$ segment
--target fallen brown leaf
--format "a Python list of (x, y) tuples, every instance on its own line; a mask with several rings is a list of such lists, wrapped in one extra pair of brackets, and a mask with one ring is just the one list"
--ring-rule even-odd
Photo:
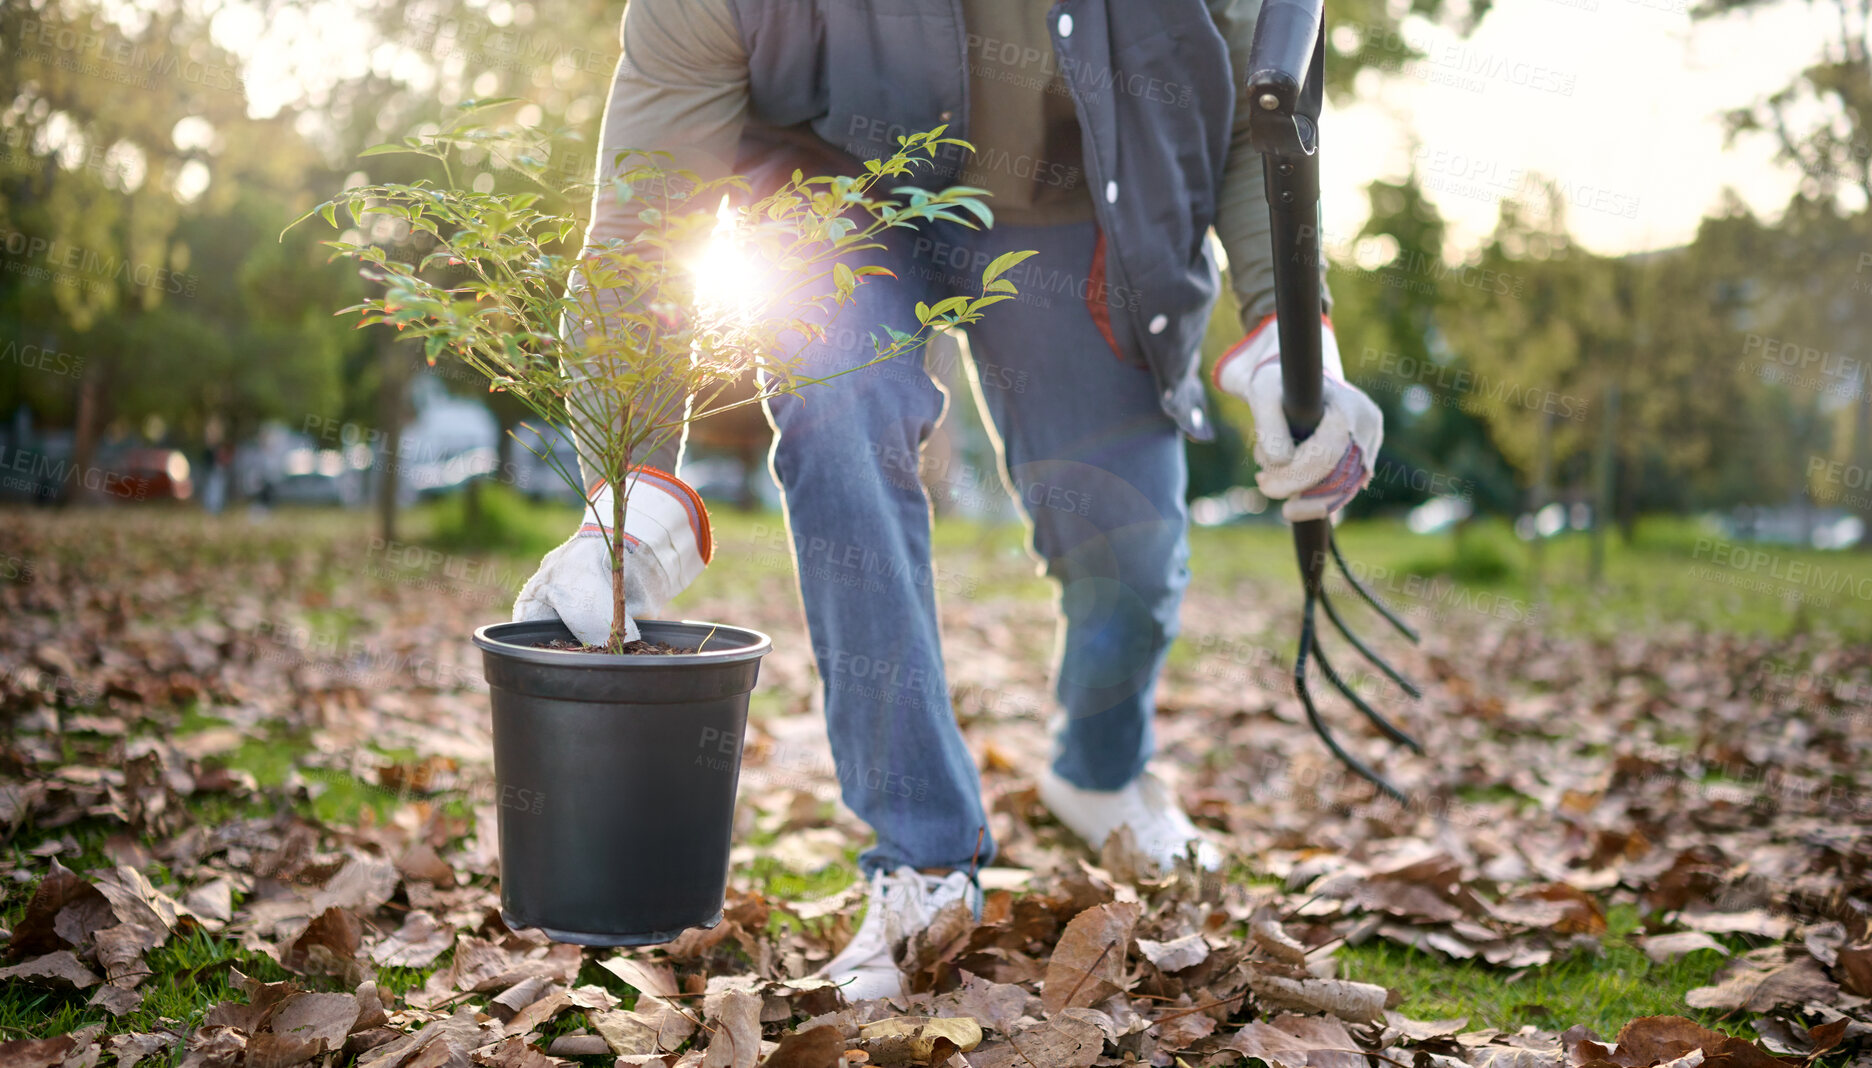
[(883, 1066), (935, 1064), (947, 1059), (946, 1055), (939, 1056), (939, 1049), (946, 1048), (950, 1051), (968, 1052), (980, 1045), (983, 1035), (979, 1022), (970, 1017), (920, 1017), (899, 1016), (886, 1018), (862, 1025), (859, 1030), (860, 1047), (867, 1053), (870, 1063)]
[(1272, 1008), (1313, 1013), (1324, 1012), (1353, 1023), (1382, 1022), (1390, 991), (1382, 986), (1339, 979), (1294, 978), (1273, 974), (1251, 966), (1248, 972), (1248, 986), (1258, 1000)]
[(1221, 1047), (1267, 1063), (1274, 1068), (1366, 1068), (1366, 1059), (1342, 1023), (1335, 1019), (1282, 1015), (1270, 1021), (1256, 1021), (1242, 1027)]
[(39, 956), (83, 944), (94, 931), (119, 922), (112, 911), (109, 900), (88, 881), (67, 869), (53, 859), (48, 873), (35, 889), (19, 922), (14, 926), (7, 948), (7, 958), (17, 960), (31, 956)]
[(46, 986), (82, 990), (101, 982), (101, 978), (84, 966), (70, 950), (58, 950), (0, 970), (0, 980), (26, 981)]
[(21, 1039), (0, 1043), (0, 1068), (53, 1068), (61, 1063), (77, 1042), (71, 1035), (66, 1035), (45, 1039)]
[(1210, 951), (1207, 943), (1199, 932), (1195, 932), (1164, 942), (1142, 938), (1136, 939), (1140, 954), (1165, 973), (1172, 973), (1196, 966), (1208, 958)]
[(761, 999), (748, 991), (731, 986), (718, 985), (716, 989), (710, 990), (704, 1001), (704, 1018), (712, 1028), (702, 1068), (754, 1068), (759, 1059), (761, 1027), (760, 1021)]
[(1042, 994), (1044, 1011), (1051, 1017), (1070, 1007), (1090, 1007), (1121, 990), (1129, 942), (1142, 907), (1136, 902), (1115, 902), (1089, 908), (1076, 915), (1063, 931), (1048, 964)]
[(106, 1050), (116, 1057), (117, 1068), (133, 1068), (140, 1061), (172, 1047), (178, 1040), (177, 1035), (160, 1032), (133, 1032), (109, 1036), (104, 1043)]
[(1638, 940), (1640, 947), (1649, 959), (1658, 963), (1667, 963), (1701, 950), (1714, 950), (1725, 957), (1729, 955), (1728, 949), (1706, 932), (1690, 931), (1647, 936)]
[(1862, 997), (1872, 997), (1872, 945), (1843, 946), (1838, 950), (1836, 971), (1843, 987), (1852, 994)]
[(280, 1003), (270, 1016), (267, 1026), (273, 1033), (310, 1039), (318, 1045), (315, 1054), (339, 1050), (359, 1018), (359, 1002), (355, 994), (305, 992), (293, 995)]
[(1837, 996), (1839, 988), (1827, 977), (1819, 964), (1810, 957), (1803, 957), (1790, 963), (1763, 969), (1746, 960), (1736, 960), (1719, 972), (1715, 984), (1687, 991), (1684, 1001), (1692, 1007), (1722, 1011), (1745, 1010), (1751, 1012), (1765, 1012), (1782, 1005), (1797, 1005), (1814, 1000), (1828, 1002)]
[(600, 966), (616, 975), (626, 983), (640, 992), (666, 998), (679, 995), (673, 970), (669, 964), (660, 962), (654, 963), (643, 962), (627, 957), (612, 957), (600, 962)]
[(441, 926), (433, 916), (424, 910), (416, 909), (408, 913), (402, 925), (393, 933), (371, 948), (369, 955), (371, 960), (380, 966), (394, 966), (418, 968), (427, 967), (454, 945), (456, 935), (455, 930)]
[(980, 1047), (967, 1058), (974, 1068), (1088, 1068), (1099, 1058), (1104, 1046), (1104, 1032), (1088, 1009), (1069, 1008), (1043, 1021), (1028, 1025), (1009, 1035), (1005, 1044)]
[(1258, 917), (1251, 922), (1250, 931), (1255, 947), (1275, 960), (1294, 965), (1304, 965), (1306, 961), (1306, 947), (1289, 936), (1277, 918), (1270, 915)]
[(784, 1035), (775, 1049), (762, 1064), (762, 1068), (840, 1068), (845, 1042), (835, 1027), (821, 1026)]
[(114, 1016), (120, 1017), (135, 1011), (142, 1005), (143, 995), (141, 991), (132, 987), (106, 983), (98, 988), (87, 1004), (91, 1006), (103, 1008)]
[[(554, 1062), (547, 1056), (518, 1036), (507, 1038), (491, 1046), (477, 1050), (473, 1055), (473, 1062), (486, 1068), (553, 1068)], [(599, 1052), (603, 1052), (601, 1042)]]

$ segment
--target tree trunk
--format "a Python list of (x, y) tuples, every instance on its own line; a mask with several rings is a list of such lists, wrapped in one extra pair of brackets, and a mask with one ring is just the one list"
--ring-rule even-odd
[(472, 532), (481, 528), (483, 520), (482, 493), (483, 477), (476, 476), (467, 479), (463, 491), (463, 525), (465, 530)]
[(1858, 477), (1848, 482), (1858, 482), (1858, 490), (1848, 489), (1854, 506), (1852, 511), (1861, 519), (1864, 529), (1856, 548), (1861, 552), (1872, 553), (1872, 374), (1862, 366), (1859, 383), (1859, 400), (1854, 413), (1854, 445), (1853, 464), (1857, 467)]
[(1547, 407), (1541, 418), (1537, 443), (1535, 477), (1531, 495), (1530, 512), (1536, 519), (1535, 536), (1530, 540), (1529, 581), (1531, 589), (1537, 592), (1542, 588), (1544, 577), (1544, 539), (1538, 531), (1538, 516), (1551, 498), (1551, 460), (1554, 411)]
[(1639, 501), (1640, 471), (1635, 469), (1638, 465), (1629, 459), (1621, 458), (1614, 461), (1614, 481), (1617, 498), (1616, 518), (1622, 547), (1630, 547), (1635, 539), (1635, 531), (1639, 516)]
[[(92, 496), (87, 488), (88, 476), (94, 463), (103, 421), (103, 378), (100, 361), (88, 361), (81, 380), (75, 418), (71, 477), (67, 502), (82, 502)], [(58, 498), (57, 489), (53, 488), (53, 500)]]
[(1615, 480), (1614, 444), (1619, 396), (1617, 383), (1608, 383), (1604, 390), (1599, 434), (1595, 451), (1595, 501), (1590, 546), (1589, 579), (1596, 583), (1603, 578), (1606, 529), (1613, 517)]
[(408, 363), (393, 338), (384, 338), (379, 345), (381, 380), (378, 401), (378, 419), (382, 436), (382, 449), (377, 459), (378, 473), (376, 503), (380, 536), (386, 545), (395, 541), (398, 510), (398, 492), (400, 481), (400, 451), (405, 393), (408, 385)]
[(500, 482), (511, 485), (514, 481), (514, 441), (513, 432), (518, 423), (502, 418), (497, 410), (496, 415), (499, 426), (496, 446), (497, 452), (494, 478)]

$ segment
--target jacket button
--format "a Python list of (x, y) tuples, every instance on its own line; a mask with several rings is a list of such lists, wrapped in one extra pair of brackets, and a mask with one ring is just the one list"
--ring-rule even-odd
[(1070, 37), (1073, 31), (1073, 20), (1071, 15), (1063, 12), (1059, 17), (1057, 23), (1057, 32), (1061, 38)]
[(1105, 197), (1108, 203), (1115, 203), (1118, 197), (1118, 185), (1115, 181), (1108, 181), (1105, 187)]
[(1151, 319), (1148, 325), (1148, 329), (1151, 334), (1161, 334), (1167, 327), (1168, 323), (1167, 316), (1163, 314), (1158, 314)]
[(939, 118), (946, 123), (952, 119), (953, 112), (950, 110), (945, 110), (941, 112)]

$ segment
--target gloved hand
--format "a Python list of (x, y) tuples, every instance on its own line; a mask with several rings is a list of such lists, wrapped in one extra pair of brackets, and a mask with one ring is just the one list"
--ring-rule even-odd
[[(659, 617), (665, 604), (693, 582), (713, 555), (709, 516), (695, 490), (671, 474), (645, 466), (632, 469), (623, 539), (625, 552), (626, 641), (640, 638), (635, 619)], [(611, 562), (604, 535), (612, 518), (612, 487), (601, 488), (577, 534), (545, 556), (538, 570), (522, 588), (514, 604), (514, 621), (559, 618), (585, 645), (603, 645), (609, 640), (612, 618)]]
[(1366, 394), (1346, 381), (1331, 321), (1322, 317), (1323, 416), (1319, 425), (1303, 442), (1295, 445), (1282, 408), (1282, 376), (1275, 316), (1269, 315), (1246, 337), (1219, 358), (1213, 375), (1218, 388), (1249, 403), (1255, 426), (1254, 456), (1260, 467), (1255, 480), (1268, 498), (1284, 500), (1281, 514), (1291, 522), (1326, 518), (1344, 506), (1370, 481), (1383, 436), (1382, 413)]

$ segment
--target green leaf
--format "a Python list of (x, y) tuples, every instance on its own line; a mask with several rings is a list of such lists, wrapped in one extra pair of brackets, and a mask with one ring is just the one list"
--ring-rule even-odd
[(834, 263), (833, 272), (835, 286), (841, 290), (849, 290), (857, 285), (857, 280), (852, 269), (843, 263)]
[(1026, 250), (1005, 253), (991, 262), (983, 273), (982, 280), (984, 286), (998, 278), (1006, 271), (1027, 259), (1037, 254), (1037, 250)]
[(931, 318), (945, 316), (968, 306), (970, 298), (966, 296), (955, 296), (940, 301), (933, 307), (929, 309)]
[(472, 100), (463, 101), (461, 105), (461, 115), (457, 117), (457, 121), (462, 118), (480, 111), (502, 106), (520, 101), (520, 97), (498, 97), (481, 100)]
[(366, 148), (358, 153), (359, 158), (383, 155), (398, 154), (424, 154), (415, 152), (411, 148), (398, 144), (381, 144)]
[(279, 234), (278, 241), (282, 243), (286, 234), (300, 223), (316, 214), (318, 209), (314, 208), (293, 220), (284, 227)]
[(985, 202), (975, 199), (964, 199), (957, 202), (957, 206), (970, 212), (975, 215), (983, 227), (991, 228), (993, 224), (993, 214)]

